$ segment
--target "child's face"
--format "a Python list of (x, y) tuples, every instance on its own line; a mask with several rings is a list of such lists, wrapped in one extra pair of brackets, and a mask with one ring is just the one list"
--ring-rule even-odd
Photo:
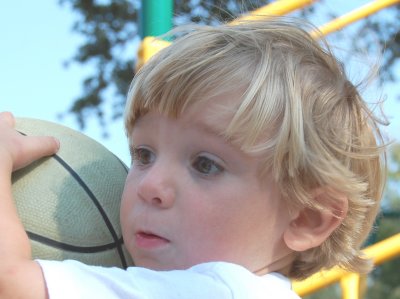
[(272, 180), (260, 180), (259, 175), (259, 158), (247, 155), (214, 133), (212, 129), (217, 118), (204, 117), (212, 107), (208, 106), (201, 109), (189, 111), (177, 119), (172, 119), (155, 112), (151, 112), (138, 119), (131, 136), (134, 161), (127, 179), (121, 206), (121, 218), (124, 241), (136, 265), (159, 270), (184, 269), (199, 263), (211, 261), (225, 261), (239, 264), (253, 271), (270, 265), (270, 269), (289, 253), (282, 239), (282, 235), (289, 222), (288, 212)]

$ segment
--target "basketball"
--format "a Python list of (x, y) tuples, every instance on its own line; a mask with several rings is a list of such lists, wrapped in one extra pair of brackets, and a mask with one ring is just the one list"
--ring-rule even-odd
[(128, 169), (125, 164), (101, 144), (81, 133), (61, 125), (46, 121), (26, 118), (17, 118), (16, 129), (22, 134), (30, 136), (43, 135), (54, 136), (59, 139), (61, 144), (59, 152), (55, 155), (41, 159), (24, 168), (12, 173), (12, 191), (19, 216), (31, 241), (33, 259), (61, 260), (72, 259), (91, 265), (125, 267), (132, 265), (132, 261), (124, 247), (120, 228), (119, 213), (120, 202)]

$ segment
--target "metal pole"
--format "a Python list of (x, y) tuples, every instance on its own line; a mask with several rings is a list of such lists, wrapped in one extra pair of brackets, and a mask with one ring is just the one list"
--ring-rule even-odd
[(142, 0), (141, 4), (140, 21), (140, 35), (142, 39), (148, 36), (158, 36), (167, 32), (172, 28), (173, 8), (173, 0)]
[(315, 38), (321, 35), (326, 35), (335, 31), (337, 31), (348, 25), (352, 23), (368, 16), (380, 10), (395, 4), (399, 4), (400, 0), (376, 0), (365, 5), (344, 15), (343, 15), (320, 27), (318, 31), (312, 33)]
[(232, 21), (231, 24), (235, 24), (241, 21), (263, 19), (267, 16), (276, 15), (284, 15), (293, 11), (310, 5), (317, 0), (277, 0), (279, 1), (272, 2), (266, 5), (248, 13)]

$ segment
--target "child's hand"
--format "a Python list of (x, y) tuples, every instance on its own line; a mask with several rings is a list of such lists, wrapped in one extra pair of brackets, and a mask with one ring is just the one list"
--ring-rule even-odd
[(42, 157), (51, 155), (57, 152), (59, 148), (59, 141), (52, 137), (48, 137), (24, 136), (14, 129), (15, 123), (14, 116), (8, 112), (0, 112), (0, 167), (4, 170), (6, 166), (7, 171), (11, 171), (19, 169)]

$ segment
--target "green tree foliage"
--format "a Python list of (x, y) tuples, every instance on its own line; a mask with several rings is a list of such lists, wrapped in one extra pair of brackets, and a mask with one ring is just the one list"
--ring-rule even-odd
[[(91, 73), (82, 81), (82, 94), (74, 100), (66, 114), (73, 115), (83, 129), (88, 118), (96, 117), (106, 132), (106, 122), (122, 116), (127, 91), (134, 74), (136, 51), (135, 47), (140, 39), (138, 25), (141, 0), (58, 0), (61, 5), (74, 11), (76, 18), (73, 28), (74, 32), (82, 37), (82, 42), (75, 55), (69, 62), (90, 66)], [(353, 35), (361, 38), (349, 40), (355, 51), (364, 50), (369, 50), (379, 42), (386, 50), (382, 60), (382, 67), (381, 78), (387, 80), (396, 80), (393, 69), (400, 56), (400, 38), (398, 22), (400, 18), (400, 4), (386, 9), (385, 18), (369, 18), (363, 21), (363, 26)], [(174, 0), (174, 10), (175, 16), (173, 22), (176, 25), (189, 22), (208, 24), (216, 24), (221, 21), (229, 21), (242, 14), (268, 4), (272, 0), (251, 0), (247, 1), (239, 0)], [(328, 0), (321, 0), (301, 11), (300, 15), (306, 19), (311, 19), (316, 16), (323, 17), (327, 21), (335, 17), (335, 13), (324, 11), (324, 3), (331, 4)], [(375, 38), (371, 43), (371, 36)]]
[[(71, 61), (76, 63), (93, 65), (93, 71), (83, 82), (83, 94), (73, 102), (68, 112), (74, 115), (83, 129), (88, 117), (95, 115), (103, 127), (106, 123), (105, 111), (110, 105), (112, 109), (112, 118), (118, 118), (122, 115), (127, 91), (134, 74), (134, 69), (136, 54), (132, 46), (139, 41), (139, 30), (138, 25), (140, 5), (141, 0), (106, 0), (102, 1), (90, 0), (59, 0), (60, 4), (68, 6), (78, 15), (72, 30), (84, 37), (84, 41)], [(176, 0), (174, 4), (175, 12), (174, 24), (180, 24), (188, 22), (211, 24), (216, 24), (218, 20), (230, 20), (241, 13), (265, 5), (269, 1), (232, 1), (228, 0), (214, 1), (198, 1)], [(218, 5), (213, 3), (218, 1)]]
[[(134, 75), (134, 69), (136, 54), (134, 46), (139, 40), (138, 31), (138, 23), (141, 0), (59, 0), (60, 4), (74, 11), (77, 18), (72, 29), (83, 38), (83, 42), (70, 62), (88, 65), (92, 71), (83, 81), (83, 90), (81, 96), (74, 100), (67, 114), (73, 114), (83, 129), (88, 118), (95, 116), (104, 127), (108, 120), (121, 117), (125, 101), (125, 97), (130, 83)], [(221, 21), (228, 21), (243, 13), (253, 10), (269, 3), (271, 0), (252, 0), (248, 1), (238, 0), (174, 0), (174, 7), (175, 14), (174, 25), (190, 22), (209, 24), (216, 24)], [(382, 78), (394, 80), (393, 67), (400, 55), (400, 27), (398, 23), (400, 16), (400, 6), (388, 8), (388, 17), (383, 19), (370, 18), (364, 21), (364, 26), (360, 26), (360, 32), (355, 33), (353, 49), (364, 51), (376, 43), (371, 43), (369, 37), (374, 36), (378, 37), (379, 43), (387, 48), (382, 64), (383, 65)], [(327, 21), (335, 16), (330, 12), (322, 11), (324, 0), (319, 0), (317, 5), (312, 5), (302, 10), (303, 17), (315, 15), (324, 15)], [(111, 111), (111, 115), (106, 116), (106, 112)]]
[(100, 123), (104, 125), (104, 106), (107, 101), (113, 106), (113, 118), (121, 116), (125, 100), (122, 94), (126, 93), (130, 82), (133, 76), (134, 62), (134, 55), (125, 55), (127, 47), (134, 42), (137, 35), (137, 27), (136, 23), (138, 18), (139, 1), (126, 1), (122, 0), (104, 1), (80, 0), (59, 0), (61, 4), (68, 4), (74, 11), (78, 18), (75, 22), (73, 30), (84, 38), (84, 41), (77, 51), (75, 56), (71, 60), (76, 63), (93, 65), (93, 71), (83, 82), (83, 94), (74, 101), (68, 112), (76, 116), (82, 128), (88, 116), (92, 114), (96, 115)]

